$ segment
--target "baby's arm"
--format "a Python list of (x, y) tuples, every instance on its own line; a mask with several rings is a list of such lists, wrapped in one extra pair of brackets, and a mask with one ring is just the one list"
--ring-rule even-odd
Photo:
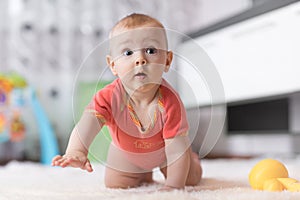
[(165, 148), (167, 160), (167, 177), (165, 185), (162, 189), (163, 190), (174, 189), (180, 189), (184, 188), (187, 178), (189, 172), (190, 164), (190, 159), (189, 147), (190, 145), (188, 136), (177, 136), (177, 137), (170, 139), (166, 139), (165, 142), (166, 146)]
[(87, 156), (89, 147), (95, 137), (102, 128), (102, 123), (96, 118), (94, 114), (89, 112), (85, 111), (82, 116), (80, 120), (76, 125), (73, 130), (71, 134), (66, 152), (64, 156), (59, 155), (54, 157), (52, 161), (52, 165), (55, 166), (68, 167), (66, 166), (78, 167), (82, 169), (86, 170), (90, 172), (94, 170), (92, 168)]

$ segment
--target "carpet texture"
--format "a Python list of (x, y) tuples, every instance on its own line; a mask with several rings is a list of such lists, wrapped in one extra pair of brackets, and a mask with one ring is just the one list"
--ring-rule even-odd
[[(283, 199), (296, 200), (300, 200), (300, 192), (298, 193), (285, 191), (281, 192), (276, 192), (256, 191), (251, 189), (248, 183), (248, 174), (251, 169), (260, 159), (241, 160), (227, 159), (204, 160), (202, 162), (204, 172), (203, 179), (199, 185), (194, 187), (188, 187), (183, 191), (161, 192), (156, 191), (163, 185), (163, 176), (156, 170), (154, 176), (156, 183), (142, 186), (138, 188), (124, 190), (118, 189), (108, 189), (104, 187), (104, 167), (99, 164), (93, 164), (94, 169), (94, 173), (88, 173), (79, 169), (51, 167), (29, 162), (10, 162), (8, 165), (0, 167), (0, 200), (45, 200), (52, 199), (65, 200), (70, 199), (74, 200), (91, 199), (100, 200), (112, 199), (117, 200), (121, 199), (132, 200), (148, 200), (153, 199), (158, 200), (172, 200), (176, 199), (193, 200), (219, 200), (233, 199), (238, 200), (249, 200), (253, 199), (268, 200), (278, 200)], [(300, 158), (290, 158), (281, 160), (287, 167), (291, 177), (300, 180)]]

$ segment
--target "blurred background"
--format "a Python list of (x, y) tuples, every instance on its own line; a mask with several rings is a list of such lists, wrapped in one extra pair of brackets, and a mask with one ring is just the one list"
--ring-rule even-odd
[[(14, 159), (40, 161), (42, 147), (49, 144), (41, 141), (41, 137), (58, 145), (57, 152), (64, 152), (71, 130), (91, 96), (95, 91), (95, 84), (101, 75), (101, 82), (96, 88), (100, 88), (115, 78), (110, 73), (105, 71), (106, 66), (104, 58), (105, 52), (94, 48), (100, 44), (106, 45), (109, 31), (116, 21), (125, 16), (134, 12), (148, 14), (160, 20), (167, 28), (189, 36), (206, 50), (219, 71), (224, 84), (226, 99), (226, 122), (220, 139), (212, 152), (213, 155), (254, 155), (266, 153), (297, 153), (299, 144), (294, 137), (299, 131), (299, 114), (299, 84), (291, 90), (287, 87), (270, 94), (255, 89), (260, 87), (255, 84), (254, 91), (259, 91), (260, 95), (248, 95), (243, 92), (251, 89), (245, 88), (239, 90), (231, 85), (240, 85), (244, 78), (234, 79), (238, 76), (235, 69), (227, 69), (227, 65), (241, 67), (241, 62), (235, 63), (229, 63), (219, 58), (218, 54), (234, 60), (238, 57), (231, 57), (233, 53), (225, 49), (233, 44), (216, 45), (217, 53), (210, 49), (210, 45), (202, 41), (210, 41), (207, 34), (230, 26), (232, 23), (223, 24), (235, 16), (243, 17), (243, 13), (255, 9), (254, 16), (265, 4), (280, 5), (286, 1), (268, 0), (178, 0), (166, 1), (154, 0), (148, 1), (123, 0), (0, 0), (0, 163), (4, 163)], [(195, 109), (205, 114), (209, 106), (208, 102), (190, 102), (187, 94), (183, 101), (189, 111)], [(185, 89), (182, 82), (175, 77), (169, 77), (183, 97)], [(184, 41), (180, 38), (171, 38), (175, 43), (193, 52), (188, 41)], [(202, 143), (196, 139), (193, 147), (198, 151)], [(205, 126), (203, 121), (196, 131), (200, 136), (204, 130), (200, 128)], [(44, 138), (42, 131), (50, 131), (51, 139)], [(247, 43), (234, 49), (238, 52), (242, 52)], [(179, 66), (186, 65), (179, 60), (174, 62)], [(263, 124), (272, 124), (266, 128), (262, 125), (257, 125), (259, 121)], [(201, 84), (201, 80), (194, 80), (193, 85)], [(243, 122), (237, 120), (249, 113)], [(266, 88), (278, 88), (270, 83)], [(280, 123), (284, 124), (278, 128), (272, 126)], [(223, 63), (227, 64), (224, 69), (219, 68)], [(225, 81), (229, 79), (238, 81), (234, 83)], [(300, 8), (298, 2), (297, 11), (299, 18)], [(221, 41), (224, 36), (217, 36), (217, 40)], [(295, 81), (287, 77), (284, 81)], [(292, 68), (292, 74), (299, 72)], [(256, 116), (264, 116), (258, 121)], [(294, 4), (298, 1), (287, 1)], [(244, 27), (244, 33), (249, 30)], [(255, 49), (262, 49), (256, 45)], [(272, 60), (272, 56), (265, 59)], [(264, 110), (269, 106), (271, 110)], [(247, 56), (253, 56), (248, 52)], [(278, 118), (273, 116), (284, 116)]]

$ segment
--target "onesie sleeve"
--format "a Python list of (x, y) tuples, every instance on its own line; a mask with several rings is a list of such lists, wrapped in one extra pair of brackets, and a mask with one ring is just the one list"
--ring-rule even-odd
[(178, 94), (172, 89), (165, 88), (163, 91), (163, 97), (164, 117), (163, 138), (166, 139), (173, 138), (177, 136), (182, 136), (187, 134), (188, 132), (189, 126), (187, 121), (186, 112), (183, 104)]
[(105, 124), (110, 121), (111, 117), (111, 90), (109, 87), (105, 87), (97, 92), (93, 97), (90, 103), (89, 103), (85, 109), (85, 112), (90, 112), (94, 114), (103, 124)]

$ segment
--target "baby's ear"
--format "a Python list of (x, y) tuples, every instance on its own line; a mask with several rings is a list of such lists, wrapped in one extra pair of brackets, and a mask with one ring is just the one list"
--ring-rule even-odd
[(173, 58), (173, 52), (172, 51), (168, 51), (167, 53), (167, 57), (165, 66), (165, 70), (163, 71), (168, 72), (172, 62)]
[(114, 62), (111, 56), (109, 55), (107, 55), (106, 58), (107, 65), (109, 66), (111, 71), (113, 74), (113, 75), (117, 76), (117, 73), (115, 67)]

